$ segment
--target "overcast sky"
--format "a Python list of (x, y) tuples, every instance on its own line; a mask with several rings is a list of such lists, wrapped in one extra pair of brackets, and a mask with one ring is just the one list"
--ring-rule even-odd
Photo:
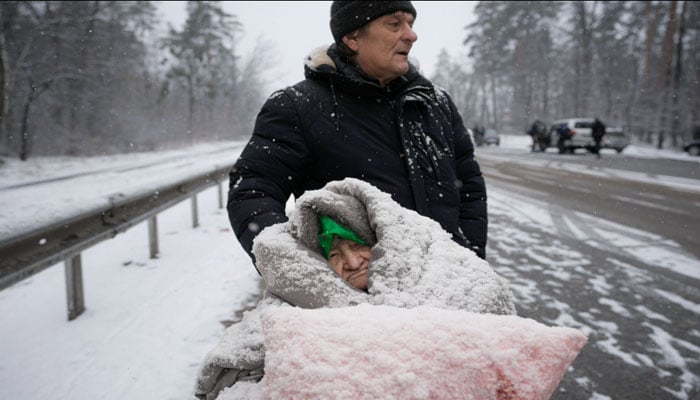
[[(275, 78), (268, 91), (295, 83), (303, 79), (303, 59), (313, 48), (333, 42), (329, 27), (330, 9), (331, 1), (224, 1), (223, 6), (226, 11), (237, 16), (238, 20), (243, 24), (243, 41), (239, 54), (244, 56), (251, 51), (259, 39), (273, 43), (279, 67), (272, 73)], [(418, 60), (425, 76), (431, 77), (438, 52), (444, 47), (454, 58), (468, 51), (462, 44), (466, 34), (464, 27), (474, 20), (473, 9), (477, 2), (473, 1), (413, 1), (418, 14), (414, 27), (419, 39), (414, 45), (410, 55)], [(164, 18), (179, 29), (186, 18), (185, 2), (169, 1), (157, 2)]]

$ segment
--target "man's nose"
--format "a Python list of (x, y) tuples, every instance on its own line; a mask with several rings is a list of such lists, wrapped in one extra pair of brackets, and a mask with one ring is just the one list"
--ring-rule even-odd
[(410, 41), (408, 42), (412, 43), (416, 42), (418, 38), (417, 35), (410, 25), (405, 27), (405, 28), (402, 36), (403, 40)]

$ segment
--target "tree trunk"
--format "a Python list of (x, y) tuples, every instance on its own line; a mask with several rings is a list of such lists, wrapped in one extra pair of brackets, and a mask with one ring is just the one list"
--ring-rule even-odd
[(516, 67), (512, 75), (510, 84), (513, 89), (513, 94), (510, 100), (511, 108), (511, 114), (510, 118), (511, 122), (517, 126), (522, 125), (522, 121), (526, 118), (525, 116), (529, 114), (528, 100), (527, 73), (529, 66), (527, 61), (528, 43), (528, 31), (526, 30), (524, 37), (516, 39), (516, 43), (514, 51), (514, 63)]
[(678, 38), (676, 46), (676, 64), (673, 78), (672, 109), (671, 135), (672, 145), (673, 147), (677, 147), (681, 136), (680, 121), (681, 115), (679, 107), (680, 88), (680, 84), (682, 72), (683, 52), (683, 43), (685, 32), (685, 17), (687, 10), (687, 6), (688, 0), (683, 1), (682, 10), (680, 17)]
[(31, 149), (31, 138), (28, 130), (29, 126), (29, 115), (32, 102), (32, 98), (31, 93), (23, 107), (23, 111), (21, 123), (21, 139), (20, 160), (25, 161), (28, 159)]
[[(71, 106), (61, 101), (53, 102), (53, 118), (59, 127), (65, 128), (68, 124), (70, 114), (68, 110)], [(63, 35), (59, 34), (54, 34), (52, 38), (55, 61), (55, 70), (60, 71), (65, 69), (63, 56), (64, 52), (64, 42)], [(65, 32), (65, 19), (66, 7), (57, 7), (55, 15), (47, 5), (46, 10), (47, 15), (57, 19), (55, 32)], [(59, 96), (64, 96), (69, 93), (68, 86), (68, 82), (61, 82), (54, 89)], [(69, 137), (68, 140), (70, 141), (73, 139)]]
[(592, 74), (591, 75), (593, 53), (591, 48), (592, 38), (591, 22), (589, 19), (586, 7), (587, 2), (579, 0), (576, 4), (578, 13), (577, 19), (578, 25), (578, 34), (580, 46), (580, 51), (578, 45), (576, 52), (576, 64), (581, 66), (577, 70), (578, 74), (577, 79), (576, 111), (576, 115), (587, 115), (590, 113), (589, 106), (591, 100)]
[(9, 104), (8, 85), (9, 87), (9, 72), (7, 60), (7, 55), (4, 32), (2, 28), (4, 24), (2, 22), (3, 16), (0, 8), (0, 140), (4, 139), (5, 125), (5, 121), (8, 110)]
[(36, 99), (36, 88), (31, 80), (29, 82), (30, 92), (24, 105), (21, 122), (21, 139), (20, 160), (25, 161), (27, 160), (31, 151), (31, 137), (29, 131), (29, 119), (32, 102)]
[(27, 82), (29, 83), (30, 92), (24, 105), (23, 110), (21, 124), (21, 143), (20, 158), (22, 161), (26, 161), (31, 153), (32, 143), (32, 136), (29, 131), (30, 115), (31, 108), (34, 102), (50, 87), (53, 82), (52, 80), (45, 81), (38, 85), (34, 85), (34, 83), (31, 79)]
[[(692, 98), (691, 117), (692, 128), (693, 132), (700, 128), (700, 95), (697, 93), (700, 93), (700, 30), (695, 30), (694, 32), (693, 51), (691, 52), (692, 56), (692, 63), (695, 67), (695, 79), (688, 79), (691, 81), (689, 91), (693, 94)], [(699, 6), (695, 5), (693, 6), (697, 7)]]
[(496, 80), (493, 73), (489, 74), (491, 81), (492, 100), (493, 112), (493, 125), (494, 129), (498, 130), (499, 128), (500, 120), (498, 115), (497, 102), (497, 89)]
[(660, 96), (659, 115), (659, 132), (657, 140), (657, 148), (662, 149), (666, 138), (666, 134), (669, 127), (667, 115), (668, 113), (669, 98), (671, 90), (671, 81), (673, 73), (673, 68), (674, 38), (676, 29), (677, 11), (677, 0), (672, 0), (669, 4), (669, 17), (662, 45), (661, 58), (661, 63), (663, 74), (659, 75), (662, 95)]
[(5, 5), (0, 7), (0, 146), (5, 139), (5, 133), (7, 130), (6, 123), (6, 119), (8, 115), (11, 100), (10, 97), (10, 70), (6, 42), (6, 32), (11, 24), (17, 13), (17, 4), (16, 2), (11, 6)]
[(643, 129), (642, 136), (643, 140), (648, 143), (652, 143), (653, 134), (655, 130), (655, 120), (653, 117), (653, 112), (654, 104), (653, 97), (658, 95), (654, 86), (656, 74), (656, 58), (654, 52), (654, 43), (657, 30), (658, 14), (658, 10), (653, 1), (649, 1), (645, 3), (645, 11), (647, 23), (646, 28), (646, 44), (645, 63), (642, 81), (642, 91), (640, 95), (640, 115)]
[(482, 93), (481, 112), (479, 124), (480, 126), (484, 126), (485, 122), (488, 121), (489, 114), (488, 109), (488, 97), (486, 87), (486, 80), (484, 76), (481, 80)]
[[(93, 1), (91, 6), (89, 1), (87, 6), (92, 8), (89, 12), (84, 30), (84, 39), (81, 43), (80, 56), (78, 64), (79, 70), (84, 72), (89, 71), (91, 66), (89, 61), (93, 51), (93, 45), (95, 33), (95, 21), (100, 9), (100, 1)], [(77, 130), (79, 122), (81, 122), (80, 117), (84, 110), (87, 89), (84, 81), (76, 81), (74, 85), (75, 89), (72, 95), (71, 120), (71, 126), (72, 130)], [(89, 132), (90, 136), (96, 134), (96, 132)]]
[(188, 141), (192, 139), (194, 113), (195, 111), (195, 101), (194, 86), (193, 77), (191, 74), (187, 76), (188, 103), (188, 109), (187, 128), (186, 137)]
[(542, 96), (543, 94), (542, 101), (543, 102), (542, 109), (542, 118), (549, 119), (550, 117), (548, 107), (549, 83), (549, 67), (547, 63), (543, 70), (543, 87)]

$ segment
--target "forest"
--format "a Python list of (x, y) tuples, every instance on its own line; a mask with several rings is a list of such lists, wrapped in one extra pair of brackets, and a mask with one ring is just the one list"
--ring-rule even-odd
[[(247, 58), (238, 53), (243, 24), (214, 1), (188, 1), (187, 18), (181, 29), (170, 27), (164, 35), (155, 30), (161, 17), (152, 1), (4, 1), (0, 7), (0, 156), (26, 158), (39, 155), (92, 155), (180, 147), (201, 141), (244, 139), (250, 134), (254, 118), (266, 94), (262, 90), (270, 49), (260, 48)], [(675, 1), (603, 1), (521, 2), (499, 1), (477, 2), (473, 22), (465, 16), (464, 48), (443, 50), (437, 60), (423, 60), (435, 64), (434, 82), (447, 89), (458, 104), (468, 125), (492, 127), (503, 132), (524, 132), (536, 118), (546, 122), (563, 117), (599, 117), (609, 126), (621, 126), (638, 140), (664, 148), (678, 147), (700, 123), (700, 2)]]
[(467, 26), (464, 43), (468, 51), (467, 59), (461, 59), (445, 51), (441, 52), (433, 79), (451, 93), (471, 124), (507, 131), (525, 132), (535, 119), (547, 122), (557, 119), (575, 117), (598, 117), (608, 125), (622, 127), (635, 139), (663, 148), (676, 148), (700, 127), (700, 2), (675, 1), (530, 1), (526, 2), (496, 1), (479, 2), (475, 8), (476, 19)]
[(254, 117), (266, 94), (261, 92), (261, 65), (267, 52), (262, 48), (245, 61), (238, 53), (236, 45), (242, 26), (235, 16), (224, 11), (219, 2), (187, 2), (187, 20), (180, 30), (170, 27), (165, 37), (158, 37), (156, 27), (159, 21), (156, 8), (151, 1), (7, 1), (0, 3), (0, 85), (2, 92), (0, 108), (0, 155), (26, 159), (33, 155), (85, 155), (118, 153), (180, 147), (203, 141), (239, 139), (250, 134)]

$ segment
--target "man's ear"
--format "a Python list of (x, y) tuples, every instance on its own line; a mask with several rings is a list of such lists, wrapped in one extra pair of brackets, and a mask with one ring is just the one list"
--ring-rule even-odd
[(356, 52), (359, 48), (359, 44), (357, 32), (355, 31), (343, 36), (342, 40), (347, 47)]

